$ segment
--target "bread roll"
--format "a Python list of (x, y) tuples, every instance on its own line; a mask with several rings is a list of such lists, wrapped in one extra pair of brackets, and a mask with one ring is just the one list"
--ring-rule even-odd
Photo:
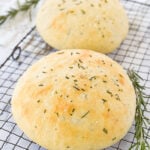
[(62, 50), (51, 54), (43, 58), (30, 67), (23, 75), (18, 82), (13, 95), (12, 102), (12, 110), (14, 118), (18, 125), (25, 133), (25, 134), (35, 142), (49, 150), (97, 150), (105, 148), (119, 141), (128, 131), (133, 121), (135, 113), (136, 100), (134, 90), (130, 80), (120, 65), (105, 55), (89, 50)]
[(104, 53), (110, 52), (116, 49), (125, 38), (128, 32), (128, 19), (124, 10), (122, 6), (118, 0), (61, 0), (46, 0), (45, 2), (39, 11), (37, 15), (36, 23), (37, 29), (42, 37), (48, 44), (57, 49), (73, 49), (77, 48), (82, 49), (90, 49)]

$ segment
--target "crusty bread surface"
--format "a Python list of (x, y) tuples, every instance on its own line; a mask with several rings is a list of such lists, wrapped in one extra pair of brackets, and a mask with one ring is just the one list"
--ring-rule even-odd
[(22, 76), (17, 83), (12, 100), (12, 112), (15, 120), (19, 127), (23, 130), (25, 134), (35, 142), (49, 150), (99, 150), (107, 147), (119, 141), (128, 131), (133, 121), (135, 113), (136, 100), (134, 90), (132, 84), (127, 75), (120, 65), (105, 55), (100, 53), (88, 50), (75, 50), (63, 50), (52, 53), (49, 55), (44, 57), (30, 67)]
[(66, 1), (61, 0), (46, 0), (39, 11), (37, 15), (36, 21), (36, 25), (37, 29), (42, 37), (48, 44), (57, 49), (73, 49), (77, 48), (82, 49), (90, 49), (104, 53), (110, 52), (116, 49), (125, 38), (128, 32), (128, 19), (124, 9), (118, 0), (64, 0)]

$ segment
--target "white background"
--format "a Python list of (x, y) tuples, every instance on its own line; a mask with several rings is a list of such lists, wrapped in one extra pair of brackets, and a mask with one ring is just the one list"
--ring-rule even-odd
[[(42, 0), (41, 0), (37, 7), (31, 10), (32, 17), (32, 21), (31, 19), (30, 21), (29, 12), (21, 13), (14, 18), (16, 19), (8, 20), (7, 20), (4, 24), (0, 26), (0, 64), (9, 56), (12, 51), (14, 47), (27, 32), (34, 26), (35, 22), (35, 20), (36, 14), (40, 4), (41, 4)], [(1, 0), (0, 3), (0, 15), (2, 15), (6, 13), (10, 8), (16, 8), (17, 0)], [(20, 3), (22, 3), (25, 1), (23, 0), (19, 0)]]

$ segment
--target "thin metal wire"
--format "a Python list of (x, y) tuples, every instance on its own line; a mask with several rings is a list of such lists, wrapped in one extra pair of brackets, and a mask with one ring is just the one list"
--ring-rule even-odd
[[(23, 132), (18, 128), (12, 117), (11, 110), (11, 98), (15, 85), (17, 81), (23, 73), (29, 66), (42, 57), (56, 50), (53, 49), (46, 44), (40, 37), (37, 32), (34, 26), (21, 40), (15, 47), (13, 52), (7, 59), (0, 67), (0, 150), (43, 150), (45, 149), (36, 144), (25, 136)], [(147, 89), (145, 93), (150, 93), (150, 29), (150, 18), (148, 14), (150, 14), (150, 7), (149, 3), (142, 3), (135, 0), (123, 0), (124, 5), (127, 11), (129, 17), (130, 27), (129, 35), (126, 39), (116, 51), (108, 55), (122, 65), (126, 70), (129, 69), (134, 68), (145, 81), (143, 83)], [(127, 150), (133, 144), (135, 140), (134, 135), (134, 128), (135, 124), (134, 123), (126, 136), (116, 144), (106, 150)], [(150, 115), (150, 99), (145, 99), (148, 109), (144, 114)], [(149, 134), (150, 129), (146, 129)]]

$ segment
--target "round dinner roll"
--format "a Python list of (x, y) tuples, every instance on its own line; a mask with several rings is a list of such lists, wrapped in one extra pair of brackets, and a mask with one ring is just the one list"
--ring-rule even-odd
[(90, 49), (104, 53), (110, 52), (116, 49), (125, 38), (128, 32), (128, 19), (126, 14), (119, 0), (61, 0), (46, 0), (45, 2), (39, 11), (37, 15), (36, 22), (36, 26), (38, 31), (41, 36), (48, 44), (57, 49)]
[(13, 95), (12, 102), (12, 112), (15, 120), (19, 127), (23, 130), (25, 134), (35, 142), (49, 150), (99, 150), (110, 146), (118, 141), (125, 136), (132, 124), (135, 115), (136, 99), (133, 86), (127, 75), (120, 65), (108, 57), (100, 53), (88, 50), (75, 50), (64, 50), (53, 53), (43, 58), (31, 66), (23, 75), (18, 82)]

